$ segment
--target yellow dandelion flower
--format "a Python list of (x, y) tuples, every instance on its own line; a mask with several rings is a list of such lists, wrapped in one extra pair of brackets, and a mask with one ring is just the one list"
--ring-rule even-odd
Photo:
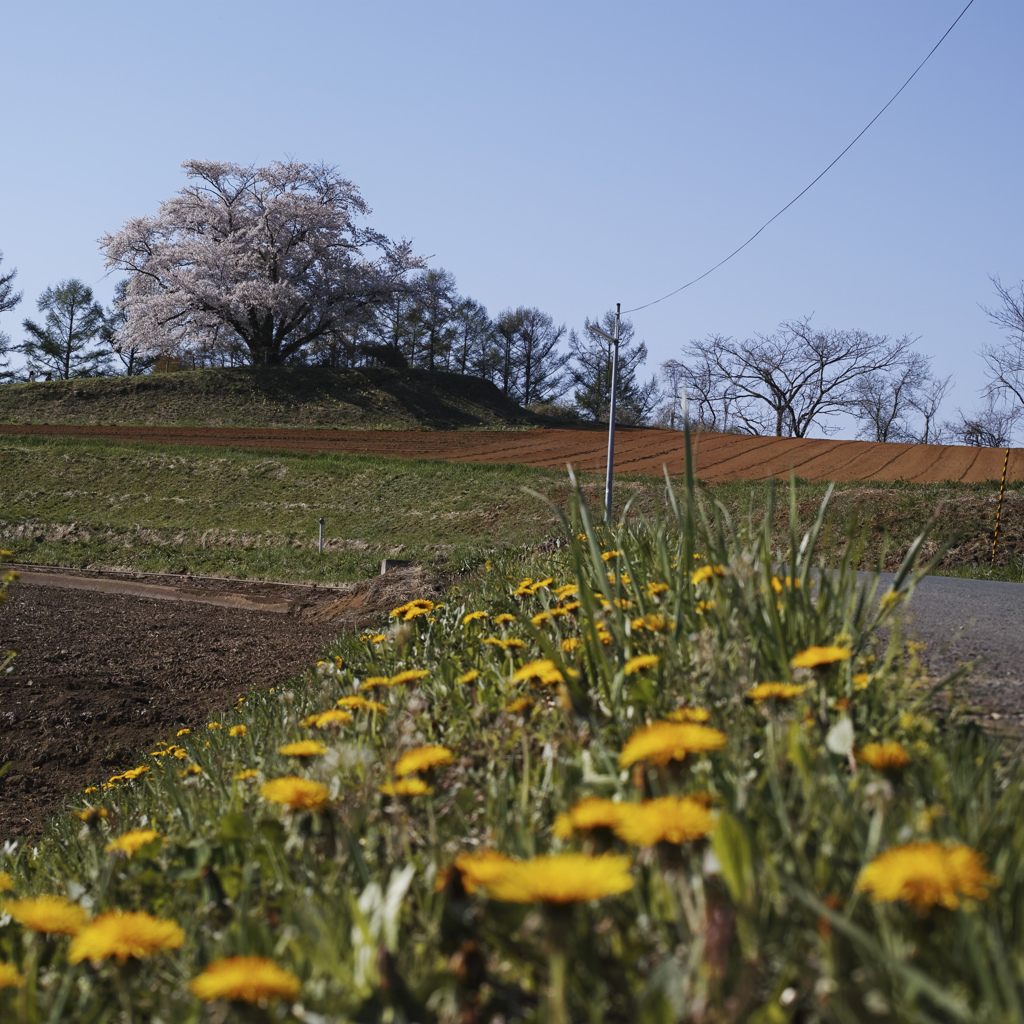
[(433, 793), (433, 788), (420, 778), (401, 778), (392, 782), (386, 783), (379, 787), (379, 793), (390, 796), (408, 796), (429, 795)]
[(628, 856), (607, 855), (593, 856), (577, 853), (565, 853), (538, 857), (526, 861), (509, 863), (483, 886), (491, 897), (504, 902), (523, 903), (542, 902), (560, 904), (592, 900), (622, 893), (633, 888), (635, 881), (630, 873), (631, 862)]
[(471, 683), (481, 676), (479, 670), (473, 669), (462, 674), (456, 679), (456, 683), (461, 685)]
[(14, 882), (12, 876), (8, 873), (0, 870), (0, 893), (14, 890)]
[(3, 904), (3, 910), (25, 927), (36, 932), (53, 934), (76, 935), (87, 922), (87, 912), (78, 904), (69, 902), (62, 896), (43, 895), (43, 896), (9, 901)]
[(577, 584), (566, 584), (553, 589), (551, 593), (561, 600), (567, 597), (578, 595), (579, 590)]
[(984, 888), (998, 884), (998, 880), (985, 871), (983, 858), (977, 851), (965, 845), (944, 846), (936, 842), (915, 842), (892, 848), (878, 856), (861, 870), (855, 890), (870, 893), (873, 902), (910, 902), (920, 914), (937, 904), (952, 909), (958, 908), (961, 898), (984, 899), (988, 895)]
[(79, 932), (70, 945), (68, 957), (72, 964), (87, 959), (94, 963), (114, 958), (122, 964), (129, 958), (141, 958), (157, 952), (180, 948), (184, 944), (185, 933), (175, 921), (156, 918), (144, 912), (126, 912), (118, 910), (99, 915)]
[(625, 663), (624, 672), (627, 676), (656, 666), (659, 662), (659, 656), (651, 654), (645, 655), (638, 655), (631, 658)]
[(539, 659), (527, 663), (513, 673), (512, 680), (517, 681), (535, 680), (545, 685), (556, 685), (564, 682), (564, 676), (552, 660), (546, 659)]
[(311, 715), (302, 720), (301, 724), (308, 727), (313, 727), (321, 729), (349, 724), (353, 721), (351, 714), (341, 710), (331, 709), (324, 712)]
[(669, 584), (662, 582), (650, 582), (645, 585), (649, 596), (654, 597), (670, 590)]
[(229, 732), (229, 736), (233, 738), (240, 738), (246, 736), (247, 732), (247, 728), (243, 723), (230, 727)]
[(493, 621), (495, 625), (501, 625), (511, 623), (516, 621), (516, 616), (509, 613), (502, 613), (494, 617)]
[(320, 783), (294, 776), (285, 776), (265, 782), (260, 789), (260, 796), (267, 801), (283, 805), (295, 810), (303, 810), (318, 811), (325, 807), (329, 799), (329, 790)]
[(553, 610), (565, 614), (570, 614), (581, 608), (581, 602), (577, 600), (574, 601), (568, 602)]
[(689, 797), (677, 797), (669, 796), (634, 804), (626, 805), (627, 810), (614, 827), (615, 834), (626, 842), (636, 846), (646, 847), (665, 842), (677, 845), (704, 837), (715, 827), (709, 808), (703, 801)]
[(556, 619), (568, 615), (570, 610), (563, 607), (555, 607), (539, 613), (531, 618), (531, 622), (536, 628), (548, 622), (552, 622)]
[(523, 696), (512, 701), (506, 705), (505, 712), (512, 714), (518, 714), (534, 706), (534, 702), (532, 698)]
[(106, 852), (118, 852), (130, 857), (136, 853), (140, 848), (148, 844), (163, 839), (159, 832), (147, 829), (135, 829), (124, 833), (109, 842), (105, 848)]
[(310, 757), (320, 755), (326, 753), (328, 748), (322, 742), (313, 740), (300, 740), (282, 746), (278, 748), (278, 752), (287, 756), (302, 758)]
[(244, 782), (258, 778), (259, 774), (258, 770), (250, 768), (251, 769), (244, 769), (234, 774), (233, 779), (236, 781), (242, 781)]
[(909, 753), (899, 742), (891, 741), (880, 743), (868, 743), (855, 751), (856, 760), (879, 770), (900, 770), (906, 767), (911, 761)]
[(587, 832), (602, 828), (615, 829), (629, 811), (631, 805), (595, 797), (586, 797), (579, 801), (564, 814), (557, 817), (553, 831), (558, 838), (567, 838), (574, 832)]
[(696, 603), (695, 610), (698, 614), (703, 614), (716, 608), (716, 602), (713, 600), (701, 600)]
[(531, 583), (529, 587), (529, 593), (536, 594), (539, 590), (548, 588), (554, 581), (552, 577), (547, 577), (545, 578)]
[(855, 673), (852, 678), (853, 687), (857, 690), (862, 690), (867, 688), (871, 681), (871, 677), (869, 673)]
[(691, 576), (691, 584), (697, 585), (715, 577), (722, 578), (725, 574), (725, 570), (723, 566), (717, 565), (704, 565), (693, 572)]
[(357, 696), (347, 696), (337, 700), (337, 706), (343, 708), (348, 708), (354, 710), (364, 710), (379, 713), (386, 713), (387, 707), (381, 703)]
[(488, 619), (489, 615), (486, 611), (478, 610), (466, 614), (463, 618), (463, 625), (467, 625), (475, 621)]
[(389, 617), (401, 617), (405, 622), (420, 615), (426, 615), (433, 610), (435, 606), (432, 601), (425, 599), (417, 599), (406, 603), (399, 607), (394, 609), (389, 613)]
[(576, 637), (570, 637), (563, 640), (560, 645), (563, 652), (570, 653), (574, 651), (580, 647), (582, 642), (580, 638)]
[(176, 732), (176, 737), (180, 737), (191, 734), (191, 730), (188, 728), (182, 728)]
[(23, 987), (26, 983), (26, 979), (17, 969), (14, 965), (6, 962), (0, 961), (0, 989), (11, 987), (18, 988)]
[(414, 682), (429, 675), (429, 670), (409, 669), (396, 674), (390, 677), (387, 684), (393, 686)]
[(621, 556), (621, 552), (617, 550), (610, 550), (605, 552), (601, 555), (602, 561), (608, 562)]
[(620, 755), (619, 765), (623, 768), (642, 761), (657, 765), (664, 765), (673, 760), (682, 760), (689, 754), (720, 749), (726, 745), (727, 736), (718, 730), (701, 724), (660, 721), (639, 729), (629, 738)]
[(473, 853), (465, 853), (458, 856), (453, 865), (459, 872), (466, 892), (472, 894), (479, 888), (486, 885), (515, 862), (503, 854), (492, 850), (486, 850)]
[(189, 988), (193, 995), (205, 1002), (224, 1000), (254, 1004), (283, 998), (294, 999), (299, 993), (302, 984), (295, 975), (279, 966), (274, 961), (258, 956), (236, 956), (215, 961), (209, 964), (202, 973), (191, 981)]
[(678, 708), (668, 713), (666, 717), (669, 722), (685, 722), (702, 723), (710, 720), (710, 712), (704, 708)]
[(797, 696), (805, 691), (806, 687), (802, 685), (780, 682), (766, 682), (757, 685), (748, 691), (746, 695), (750, 700), (761, 701), (769, 699), (788, 699)]
[(787, 588), (794, 588), (799, 589), (802, 582), (798, 579), (794, 580), (791, 576), (786, 576), (784, 579), (774, 576), (771, 579), (771, 587), (776, 594), (781, 594)]
[(389, 677), (375, 676), (365, 678), (359, 688), (361, 690), (372, 689), (376, 687), (385, 687), (391, 684)]
[(834, 663), (838, 661), (846, 660), (851, 657), (851, 651), (845, 647), (832, 645), (834, 646), (812, 646), (800, 652), (791, 659), (790, 663), (793, 668), (811, 668)]
[(412, 774), (455, 762), (455, 757), (452, 751), (442, 745), (430, 745), (411, 749), (401, 756), (395, 766), (395, 774), (400, 776)]
[(222, 729), (222, 724), (219, 722), (211, 722), (207, 724), (207, 729), (212, 731)]
[(83, 793), (88, 794), (93, 793), (98, 791), (97, 787), (93, 786), (89, 786), (91, 787), (86, 787), (83, 791)]

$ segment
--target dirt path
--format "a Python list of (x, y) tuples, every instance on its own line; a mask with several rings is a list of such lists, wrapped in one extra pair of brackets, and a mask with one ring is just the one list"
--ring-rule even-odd
[[(495, 463), (514, 462), (559, 469), (568, 463), (585, 472), (604, 472), (607, 437), (601, 429), (542, 429), (515, 431), (376, 431), (269, 428), (217, 428), (25, 425), (0, 425), (0, 433), (82, 437), (170, 445), (224, 446), (298, 452), (337, 453)], [(938, 445), (877, 444), (868, 442), (701, 434), (696, 437), (697, 472), (706, 483), (789, 475), (790, 471), (807, 480), (861, 481), (972, 482), (1000, 479), (1005, 450)], [(671, 474), (682, 474), (685, 464), (683, 435), (678, 432), (646, 428), (620, 428), (616, 437), (617, 472), (660, 476), (665, 466)], [(1024, 449), (1013, 449), (1010, 455), (1008, 480), (1024, 480)]]
[[(0, 675), (0, 763), (13, 762), (0, 781), (0, 839), (39, 832), (47, 817), (62, 810), (66, 796), (134, 765), (134, 754), (184, 727), (202, 727), (213, 713), (231, 708), (239, 695), (250, 689), (282, 683), (313, 663), (338, 633), (376, 623), (408, 596), (423, 596), (431, 587), (417, 569), (395, 571), (364, 584), (335, 588), (293, 587), (270, 584), (177, 579), (177, 600), (104, 591), (104, 574), (77, 573), (68, 587), (56, 572), (42, 584), (23, 578), (11, 586), (7, 603), (0, 610), (0, 649), (20, 648), (9, 675)], [(246, 604), (240, 608), (210, 604), (211, 595), (229, 595)], [(289, 595), (290, 608), (258, 608), (261, 597), (277, 607), (281, 593)]]

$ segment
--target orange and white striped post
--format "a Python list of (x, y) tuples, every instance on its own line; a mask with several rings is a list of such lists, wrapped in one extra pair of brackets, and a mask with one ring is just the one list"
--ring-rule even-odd
[(1009, 455), (1011, 450), (1007, 447), (1005, 456), (998, 503), (993, 541), (991, 560), (990, 564), (994, 565), (996, 552), (996, 548), (999, 532), (1000, 519), (1006, 480)]

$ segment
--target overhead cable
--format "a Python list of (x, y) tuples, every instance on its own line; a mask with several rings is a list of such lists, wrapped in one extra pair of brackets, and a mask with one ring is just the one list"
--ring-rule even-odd
[(881, 116), (911, 82), (965, 14), (975, 0), (970, 0), (958, 16), (913, 72), (898, 90), (843, 150), (799, 193), (777, 212), (735, 250), (702, 274), (659, 298), (630, 309), (624, 310), (623, 314), (635, 312), (660, 303), (702, 280), (730, 260), (745, 248), (755, 239), (775, 220), (793, 205), (830, 171)]

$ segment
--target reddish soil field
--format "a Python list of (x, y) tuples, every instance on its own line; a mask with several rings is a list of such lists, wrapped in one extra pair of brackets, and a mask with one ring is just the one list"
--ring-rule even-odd
[[(158, 444), (221, 446), (284, 451), (338, 453), (496, 463), (513, 462), (557, 469), (569, 464), (584, 472), (603, 472), (606, 458), (606, 433), (598, 429), (541, 429), (518, 431), (376, 431), (270, 428), (211, 428), (0, 424), (0, 433), (72, 436)], [(882, 444), (858, 441), (756, 437), (742, 435), (702, 434), (696, 436), (697, 473), (706, 483), (795, 475), (808, 480), (945, 482), (998, 480), (1001, 475), (1005, 450), (941, 445)], [(660, 476), (665, 466), (671, 475), (681, 474), (686, 466), (682, 433), (648, 428), (621, 428), (616, 434), (616, 468), (618, 472)], [(1010, 452), (1008, 480), (1024, 480), (1024, 448)]]
[[(310, 666), (341, 631), (375, 623), (409, 596), (423, 596), (431, 587), (416, 569), (398, 570), (363, 584), (333, 589), (147, 576), (140, 586), (137, 574), (77, 573), (79, 582), (98, 589), (72, 589), (59, 583), (70, 570), (61, 570), (49, 586), (23, 579), (11, 585), (8, 600), (0, 609), (0, 644), (20, 648), (10, 674), (0, 675), (0, 764), (12, 763), (0, 780), (0, 839), (40, 832), (47, 818), (63, 809), (67, 796), (135, 765), (136, 754), (184, 727), (202, 728), (211, 714), (231, 708), (238, 696), (250, 689), (282, 683)], [(163, 590), (160, 599), (138, 596), (138, 589)], [(113, 584), (122, 584), (122, 592), (103, 592)], [(232, 597), (241, 607), (223, 607)]]

